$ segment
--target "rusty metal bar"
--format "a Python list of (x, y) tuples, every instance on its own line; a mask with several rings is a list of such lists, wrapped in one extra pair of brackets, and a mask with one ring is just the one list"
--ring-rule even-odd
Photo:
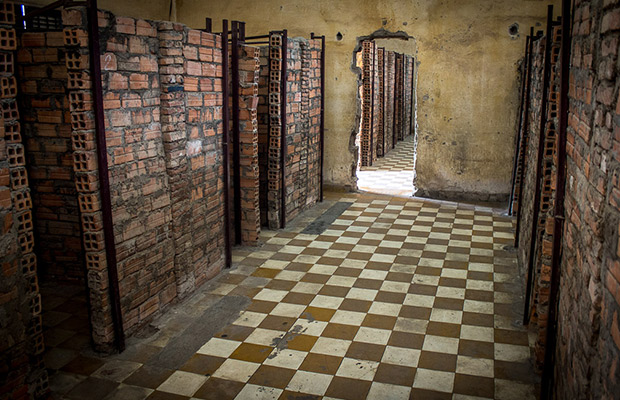
[(270, 37), (270, 35), (268, 34), (264, 35), (247, 36), (246, 35), (245, 40), (260, 39), (265, 39)]
[(232, 21), (232, 27), (231, 31), (232, 35), (231, 56), (231, 85), (232, 127), (233, 157), (233, 183), (234, 197), (233, 201), (234, 209), (234, 225), (235, 229), (234, 234), (235, 240), (235, 244), (241, 244), (241, 179), (240, 175), (241, 171), (240, 164), (240, 135), (239, 106), (240, 102), (239, 97), (239, 82), (240, 78), (239, 69), (239, 43), (240, 23), (237, 21)]
[(87, 8), (89, 41), (90, 45), (90, 64), (95, 115), (95, 124), (97, 147), (97, 156), (100, 186), (100, 192), (104, 237), (107, 261), (111, 311), (115, 336), (115, 345), (119, 352), (125, 351), (125, 338), (120, 301), (120, 295), (117, 264), (117, 256), (114, 238), (114, 229), (110, 189), (105, 124), (100, 56), (100, 49), (97, 0), (90, 0)]
[(553, 399), (553, 368), (557, 334), (557, 314), (560, 279), (560, 271), (565, 214), (565, 206), (564, 202), (566, 186), (567, 164), (567, 153), (566, 149), (569, 106), (569, 100), (568, 96), (570, 71), (572, 14), (570, 0), (562, 0), (562, 24), (560, 84), (559, 126), (557, 139), (556, 194), (554, 209), (554, 217), (551, 276), (551, 282), (549, 298), (546, 345), (541, 387), (541, 399)]
[(521, 140), (523, 128), (523, 118), (525, 102), (525, 94), (527, 77), (528, 57), (529, 44), (532, 37), (528, 35), (526, 39), (525, 54), (524, 59), (521, 91), (519, 111), (519, 119), (515, 148), (515, 152), (512, 177), (511, 190), (509, 205), (509, 215), (513, 215), (513, 208), (518, 167), (519, 163), (519, 156), (521, 148)]
[(520, 229), (521, 221), (523, 192), (528, 145), (529, 131), (529, 113), (531, 102), (531, 81), (533, 57), (533, 42), (538, 38), (538, 34), (534, 36), (534, 28), (531, 27), (530, 32), (529, 53), (527, 70), (526, 97), (522, 139), (523, 152), (519, 154), (519, 157), (524, 156), (518, 160), (521, 166), (521, 172), (519, 184), (519, 192), (520, 199), (517, 210), (516, 226), (514, 246), (519, 247)]
[(282, 30), (282, 52), (281, 99), (281, 228), (285, 228), (286, 224), (286, 172), (287, 140), (287, 113), (286, 109), (287, 101), (287, 71), (288, 35), (287, 30)]
[(553, 21), (553, 5), (549, 5), (548, 10), (546, 36), (545, 52), (543, 76), (543, 86), (540, 111), (541, 111), (539, 131), (539, 138), (536, 171), (536, 177), (534, 183), (534, 189), (535, 191), (530, 243), (530, 251), (528, 265), (528, 270), (523, 320), (524, 325), (529, 324), (530, 314), (530, 308), (533, 280), (538, 228), (538, 220), (540, 211), (541, 189), (542, 169), (544, 153), (545, 126), (547, 122), (547, 112), (548, 100), (551, 72), (551, 49)]
[(228, 20), (223, 20), (222, 25), (223, 26), (221, 39), (222, 47), (222, 83), (223, 103), (222, 107), (223, 129), (222, 147), (224, 191), (224, 225), (225, 247), (225, 267), (230, 269), (232, 262), (230, 226), (230, 162), (229, 158), (230, 153), (229, 146), (230, 142), (229, 131), (229, 105), (228, 101), (229, 91), (229, 75), (228, 38), (229, 34), (228, 29)]

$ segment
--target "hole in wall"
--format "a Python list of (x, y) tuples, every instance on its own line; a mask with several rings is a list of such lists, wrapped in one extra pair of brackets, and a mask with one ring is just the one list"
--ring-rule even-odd
[[(415, 192), (415, 166), (417, 147), (417, 72), (419, 63), (416, 56), (417, 50), (415, 38), (402, 31), (390, 32), (382, 28), (370, 35), (357, 38), (357, 45), (353, 51), (351, 69), (355, 73), (357, 81), (355, 126), (351, 134), (349, 150), (354, 154), (354, 160), (351, 169), (351, 188), (376, 193), (411, 197)], [(398, 128), (394, 128), (392, 122), (396, 120), (394, 110), (389, 108), (388, 104), (394, 105), (394, 89), (387, 89), (395, 87), (395, 80), (385, 82), (385, 70), (395, 71), (397, 53), (401, 58), (401, 93), (406, 93), (406, 100), (400, 103), (402, 111)], [(384, 61), (383, 68), (378, 67), (380, 59), (370, 62), (376, 71), (368, 75), (368, 58), (363, 49), (365, 40), (372, 42), (378, 57), (382, 52)], [(374, 76), (370, 85), (373, 89), (372, 103), (369, 107), (368, 93), (364, 94), (364, 87), (369, 85), (367, 76)], [(406, 163), (399, 163), (400, 171), (387, 167), (395, 158), (402, 158)], [(373, 135), (364, 130), (365, 138), (362, 145), (362, 125), (373, 125)], [(385, 54), (392, 53), (392, 63), (387, 68)], [(382, 112), (375, 103), (380, 101), (386, 112)], [(376, 154), (369, 156), (369, 151), (361, 148), (376, 150)], [(398, 137), (394, 136), (394, 132), (403, 132)], [(405, 64), (409, 73), (403, 74)], [(375, 82), (383, 82), (382, 88)], [(373, 115), (370, 123), (368, 115)], [(383, 78), (379, 78), (383, 69)], [(371, 114), (368, 107), (373, 110)]]
[(515, 38), (519, 36), (519, 27), (518, 23), (513, 23), (513, 24), (509, 26), (508, 31), (509, 35), (513, 38)]
[(340, 32), (338, 32), (336, 36), (336, 40), (341, 41), (343, 38), (343, 34)]

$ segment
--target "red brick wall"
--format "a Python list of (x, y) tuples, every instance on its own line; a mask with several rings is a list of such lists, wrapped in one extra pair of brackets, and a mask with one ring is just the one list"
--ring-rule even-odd
[(397, 53), (395, 60), (395, 103), (394, 107), (395, 131), (395, 137), (397, 141), (403, 140), (403, 109), (404, 103), (403, 98), (404, 94), (403, 90), (404, 86), (403, 85), (404, 59), (403, 55)]
[(386, 62), (385, 69), (385, 100), (386, 104), (384, 118), (385, 155), (392, 149), (394, 128), (393, 124), (394, 120), (395, 77), (395, 53), (391, 51), (386, 51), (385, 62)]
[(258, 88), (260, 61), (260, 53), (258, 48), (249, 46), (241, 45), (239, 49), (240, 99), (240, 157), (241, 179), (241, 231), (242, 245), (257, 245), (261, 224), (259, 191), (260, 191), (258, 150), (259, 152), (257, 111), (258, 105)]
[(12, 5), (2, 2), (0, 6), (0, 34), (3, 38), (0, 48), (0, 104), (2, 111), (0, 118), (0, 250), (0, 264), (2, 276), (0, 280), (0, 312), (3, 322), (0, 332), (0, 393), (7, 397), (15, 399), (25, 399), (44, 396), (48, 390), (47, 373), (43, 364), (43, 353), (44, 349), (41, 318), (41, 304), (37, 279), (37, 266), (34, 248), (32, 213), (32, 204), (26, 167), (26, 157), (19, 122), (19, 113), (16, 99), (15, 66), (14, 62), (17, 39), (14, 28), (15, 14)]
[(319, 194), (319, 159), (320, 155), (319, 142), (320, 108), (320, 41), (297, 38), (288, 40), (287, 69), (287, 151), (285, 163), (285, 200), (286, 220), (291, 222), (299, 213), (317, 202)]
[(24, 33), (20, 38), (19, 50), (17, 54), (20, 94), (19, 99), (27, 159), (30, 173), (29, 180), (32, 193), (34, 219), (40, 273), (57, 280), (84, 280), (85, 274), (84, 256), (81, 238), (79, 208), (73, 168), (73, 151), (71, 141), (71, 119), (67, 86), (66, 49), (62, 31), (42, 33)]
[(620, 5), (615, 1), (593, 1), (579, 0), (575, 2), (569, 96), (570, 100), (568, 138), (567, 150), (568, 154), (565, 223), (559, 310), (559, 332), (556, 369), (556, 392), (558, 398), (616, 398), (620, 392), (620, 247), (618, 243), (620, 215), (620, 141), (619, 104), (618, 97), (620, 81), (617, 68), (620, 33)]
[(377, 112), (378, 112), (376, 120), (377, 138), (376, 146), (377, 156), (381, 158), (384, 154), (384, 134), (385, 124), (384, 122), (385, 102), (384, 98), (385, 94), (385, 48), (377, 48), (377, 64), (375, 79), (376, 77), (376, 94), (375, 101), (377, 105)]
[(258, 146), (259, 168), (259, 177), (260, 187), (259, 198), (261, 226), (268, 226), (268, 168), (269, 136), (269, 68), (269, 46), (261, 46), (259, 52), (259, 57), (260, 63), (258, 89), (257, 121), (258, 125)]
[(361, 117), (359, 133), (360, 158), (359, 163), (360, 167), (364, 167), (371, 166), (374, 160), (374, 153), (372, 147), (374, 119), (373, 101), (373, 86), (374, 66), (376, 46), (373, 40), (366, 40), (362, 42), (361, 57), (361, 84), (360, 91)]

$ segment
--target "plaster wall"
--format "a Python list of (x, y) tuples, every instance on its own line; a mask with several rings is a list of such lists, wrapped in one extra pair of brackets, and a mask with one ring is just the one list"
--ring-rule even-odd
[[(289, 36), (308, 35), (311, 31), (326, 35), (326, 109), (325, 184), (355, 188), (354, 143), (351, 136), (355, 129), (357, 88), (356, 75), (351, 69), (352, 55), (359, 37), (368, 35), (382, 28), (391, 32), (402, 31), (415, 38), (419, 63), (418, 110), (419, 136), (417, 169), (418, 175), (417, 185), (423, 193), (448, 197), (462, 197), (463, 193), (484, 198), (502, 197), (509, 193), (518, 98), (518, 63), (523, 55), (527, 27), (544, 22), (548, 1), (532, 0), (408, 0), (364, 0), (266, 1), (233, 0), (225, 2), (206, 2), (198, 0), (177, 0), (178, 21), (202, 29), (205, 16), (213, 18), (215, 30), (219, 30), (221, 18), (247, 21), (247, 35), (263, 34), (276, 29), (289, 29)], [(511, 36), (507, 29), (515, 22), (522, 28), (518, 36)], [(560, 2), (552, 0), (558, 8)], [(340, 31), (342, 39), (336, 40)]]

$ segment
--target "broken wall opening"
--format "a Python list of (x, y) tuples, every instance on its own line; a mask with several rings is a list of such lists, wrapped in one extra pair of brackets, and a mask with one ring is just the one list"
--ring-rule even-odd
[[(417, 82), (416, 47), (415, 40), (403, 33), (393, 34), (383, 31), (378, 31), (372, 35), (358, 39), (358, 46), (355, 50), (353, 70), (358, 76), (358, 117), (354, 136), (357, 155), (355, 173), (358, 180), (357, 186), (360, 190), (364, 190), (390, 194), (411, 196), (414, 192), (415, 166), (417, 146), (416, 93)], [(398, 151), (391, 153), (398, 145)]]

